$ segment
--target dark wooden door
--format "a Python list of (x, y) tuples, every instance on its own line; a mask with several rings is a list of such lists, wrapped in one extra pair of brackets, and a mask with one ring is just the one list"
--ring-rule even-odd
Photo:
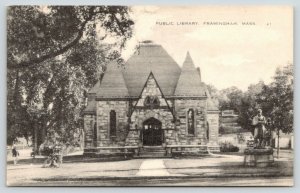
[(162, 145), (163, 138), (161, 126), (161, 122), (158, 120), (154, 118), (151, 118), (147, 120), (143, 123), (143, 145), (148, 146), (155, 146)]

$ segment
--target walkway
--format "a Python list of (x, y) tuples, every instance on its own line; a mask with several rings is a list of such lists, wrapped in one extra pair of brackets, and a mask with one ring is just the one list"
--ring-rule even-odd
[(144, 160), (141, 165), (139, 169), (139, 170), (136, 175), (139, 176), (168, 176), (170, 175), (166, 168), (166, 167), (164, 164), (164, 160), (162, 159), (147, 159), (149, 160)]
[[(243, 167), (243, 156), (227, 155), (211, 155), (213, 156), (195, 159), (191, 158), (179, 159), (137, 159), (118, 161), (65, 163), (59, 168), (41, 168), (42, 164), (29, 162), (16, 165), (11, 164), (7, 165), (7, 185), (20, 186), (36, 185), (40, 186), (55, 185), (67, 186), (70, 185), (115, 185), (119, 186), (122, 185), (126, 186), (130, 185), (145, 186), (151, 183), (155, 184), (170, 185), (172, 181), (178, 185), (199, 185), (216, 186), (225, 185), (228, 180), (232, 182), (226, 185), (248, 186), (257, 185), (273, 185), (271, 182), (273, 178), (284, 178), (282, 182), (277, 184), (282, 185), (293, 185), (293, 161), (279, 160), (275, 161), (274, 166), (266, 168), (248, 167)], [(225, 183), (219, 184), (209, 179), (219, 179)], [(259, 179), (268, 177), (269, 181), (261, 181)], [(237, 183), (233, 184), (234, 180), (241, 180)], [(247, 184), (250, 178), (253, 183)]]

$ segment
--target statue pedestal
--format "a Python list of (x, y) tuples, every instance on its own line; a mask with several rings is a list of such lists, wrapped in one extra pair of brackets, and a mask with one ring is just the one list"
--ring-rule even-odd
[(244, 152), (244, 165), (247, 166), (266, 167), (271, 165), (274, 163), (273, 150), (272, 148), (265, 148), (261, 149), (247, 148)]

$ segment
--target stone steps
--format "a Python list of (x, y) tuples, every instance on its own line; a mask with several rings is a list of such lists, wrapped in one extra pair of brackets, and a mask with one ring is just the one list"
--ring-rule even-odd
[(168, 156), (164, 155), (163, 156), (151, 155), (140, 155), (138, 156), (133, 156), (134, 159), (161, 159), (168, 158), (172, 158), (172, 156)]
[(160, 146), (148, 146), (141, 148), (139, 154), (139, 155), (133, 157), (138, 158), (164, 158), (168, 156), (166, 156), (166, 152), (165, 148), (164, 148)]
[(167, 151), (164, 149), (151, 150), (147, 150), (143, 149), (140, 151), (143, 152), (148, 153), (146, 152), (159, 153)]

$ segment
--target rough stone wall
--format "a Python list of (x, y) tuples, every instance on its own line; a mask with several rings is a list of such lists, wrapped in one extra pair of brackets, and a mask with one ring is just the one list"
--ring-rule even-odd
[(157, 119), (162, 122), (162, 127), (164, 138), (164, 143), (167, 145), (174, 145), (176, 144), (175, 137), (175, 126), (173, 122), (173, 116), (169, 109), (135, 109), (131, 117), (130, 131), (126, 140), (126, 145), (132, 146), (141, 145), (142, 141), (141, 140), (141, 131), (143, 127), (143, 122), (152, 117)]
[(155, 80), (152, 74), (151, 74), (148, 79), (146, 84), (144, 88), (140, 99), (139, 100), (138, 99), (137, 106), (144, 106), (144, 102), (146, 97), (149, 96), (157, 96), (160, 102), (160, 106), (167, 106), (166, 100), (163, 98), (162, 94), (159, 89), (158, 85), (157, 85)]
[[(143, 122), (152, 117), (158, 119), (162, 123), (162, 127), (164, 138), (163, 144), (170, 145), (176, 144), (175, 139), (175, 126), (173, 122), (174, 119), (171, 110), (161, 92), (152, 74), (149, 77), (141, 95), (141, 98), (138, 100), (133, 113), (132, 112), (131, 119), (130, 130), (128, 136), (126, 140), (126, 145), (133, 146), (142, 145), (141, 135), (141, 131), (143, 127)], [(160, 102), (159, 106), (152, 109), (144, 106), (144, 101), (147, 96), (157, 96)]]
[[(175, 106), (176, 118), (180, 121), (180, 125), (176, 125), (176, 129), (178, 145), (198, 145), (202, 144), (202, 145), (207, 143), (207, 138), (206, 134), (207, 128), (206, 119), (207, 121), (206, 100), (204, 99), (202, 100), (198, 99), (196, 100), (192, 99), (176, 99), (175, 102)], [(195, 135), (188, 134), (187, 127), (187, 113), (189, 109), (193, 109), (194, 110), (195, 130)]]
[(174, 105), (173, 106), (173, 101), (169, 99), (167, 100), (166, 100), (168, 105), (170, 105), (168, 106), (172, 108)]
[(213, 112), (208, 111), (207, 117), (207, 121), (209, 126), (209, 144), (212, 145), (218, 145), (219, 128), (219, 115), (218, 111), (211, 111)]
[(93, 138), (94, 140), (93, 136), (94, 132), (93, 130), (95, 122), (95, 116), (93, 115), (84, 115), (84, 123), (85, 137), (84, 141), (85, 141), (84, 147), (86, 148), (90, 148), (94, 147), (94, 143)]
[[(129, 102), (127, 101), (98, 101), (97, 104), (97, 119), (96, 117), (97, 123), (97, 145), (98, 147), (109, 146), (120, 146), (124, 145), (126, 137), (128, 133), (128, 118), (127, 116), (128, 112), (128, 108)], [(116, 136), (110, 136), (110, 111), (113, 110), (116, 112)]]

